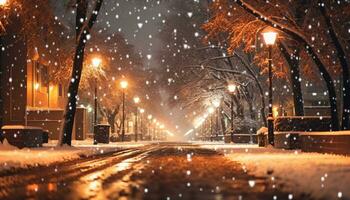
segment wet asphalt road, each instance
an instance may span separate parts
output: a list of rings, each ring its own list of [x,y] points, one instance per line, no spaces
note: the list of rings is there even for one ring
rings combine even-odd
[[[58,165],[38,168],[17,172],[0,174],[0,199],[129,199],[198,199],[202,200],[211,199],[290,199],[291,195],[287,192],[281,192],[280,186],[277,187],[269,177],[256,177],[245,172],[240,164],[226,159],[221,153],[211,150],[201,148],[195,145],[184,143],[161,143],[138,148],[128,149],[93,157],[87,158]],[[294,194],[293,199],[308,199],[308,197],[297,197]]]

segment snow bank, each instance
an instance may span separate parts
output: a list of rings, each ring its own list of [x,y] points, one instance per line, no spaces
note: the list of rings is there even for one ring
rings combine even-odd
[[[227,157],[242,164],[243,168],[249,172],[258,176],[269,176],[274,177],[277,182],[277,185],[284,184],[283,188],[287,191],[299,194],[304,193],[310,194],[313,198],[334,199],[339,199],[340,196],[346,199],[350,199],[350,192],[349,188],[350,182],[350,157],[335,155],[330,155],[314,153],[302,153],[299,151],[281,150],[272,148],[260,148],[255,145],[202,145],[206,148],[212,148],[223,151]]]
[[[139,147],[144,145],[147,143],[113,143],[109,144],[93,145],[92,140],[84,141],[73,141],[72,147],[67,146],[61,147],[57,147],[57,141],[50,141],[50,143],[41,148],[37,148],[27,149],[29,148],[20,149],[19,148],[9,145],[5,139],[3,144],[0,143],[0,171],[18,169],[22,169],[39,166],[45,166],[56,163],[77,159],[84,157],[116,151],[121,149]]]

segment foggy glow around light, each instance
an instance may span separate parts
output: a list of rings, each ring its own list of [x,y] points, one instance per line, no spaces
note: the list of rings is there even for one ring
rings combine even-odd
[[[134,97],[134,99],[133,99],[135,104],[138,104],[140,102],[140,98],[138,97]]]
[[[4,6],[8,4],[8,0],[0,0],[0,6]]]
[[[273,112],[273,117],[275,117],[279,116],[278,107],[277,106],[273,106],[272,110]]]
[[[205,121],[207,116],[208,115],[201,117],[199,117],[195,119],[193,124],[195,129],[199,128]]]
[[[122,89],[126,89],[128,86],[128,82],[126,80],[122,80],[120,83],[120,85]]]
[[[209,115],[210,114],[214,113],[215,109],[213,107],[209,107],[208,110]]]
[[[38,83],[36,83],[34,87],[36,91],[37,90],[40,88],[40,84]]]
[[[230,93],[234,93],[236,90],[236,85],[234,84],[229,84],[228,86],[228,90]]]
[[[102,62],[102,60],[98,57],[94,57],[92,60],[92,65],[95,69],[99,68]]]
[[[216,108],[218,108],[220,106],[221,102],[219,99],[215,99],[213,102],[213,106]]]
[[[145,111],[146,110],[141,108],[140,111],[140,113],[144,113]]]

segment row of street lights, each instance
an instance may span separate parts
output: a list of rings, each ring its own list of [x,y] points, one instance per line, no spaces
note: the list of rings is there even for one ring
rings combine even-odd
[[[269,82],[268,97],[268,103],[269,101],[268,110],[268,140],[269,144],[274,145],[274,127],[273,104],[273,100],[272,91],[273,93],[272,84],[272,48],[274,44],[275,44],[277,39],[278,33],[272,29],[266,29],[262,34],[265,43],[268,48],[268,78]],[[231,106],[230,104],[231,110],[231,141],[233,141],[233,136],[234,120],[233,122],[234,114],[234,96],[237,89],[237,85],[232,83],[227,85],[227,89],[231,96]],[[208,114],[212,115],[215,111],[215,107],[216,108],[220,106],[220,102],[218,101],[214,101],[212,106],[209,107],[206,114],[198,120],[198,124],[195,125],[196,129],[197,128],[203,124],[205,120],[208,116]],[[210,116],[210,129],[211,137],[213,134],[213,129],[212,124],[213,124],[212,120],[212,116]]]
[[[126,140],[125,139],[125,123],[126,119],[125,106],[126,94],[126,90],[129,84],[126,80],[121,80],[119,84],[122,91],[122,125],[121,123],[122,141]],[[135,141],[139,140],[138,139],[138,124],[139,118],[138,113],[140,112],[140,124],[141,130],[140,130],[142,133],[142,116],[144,112],[145,114],[145,109],[141,108],[138,106],[141,101],[141,100],[138,96],[134,96],[133,100],[136,106],[135,117],[135,129],[134,127]],[[97,120],[98,116],[97,117],[98,109],[98,80],[96,76],[94,79],[94,127],[98,124]],[[101,67],[102,63],[102,59],[98,57],[94,57],[91,61],[91,65],[95,71],[99,71]],[[149,123],[148,122],[149,126],[148,130],[150,134],[150,131],[150,123],[153,118],[153,123],[161,130],[165,128],[165,126],[156,120],[152,115],[148,115]],[[152,137],[149,135],[150,139]],[[153,136],[154,140],[155,136]]]

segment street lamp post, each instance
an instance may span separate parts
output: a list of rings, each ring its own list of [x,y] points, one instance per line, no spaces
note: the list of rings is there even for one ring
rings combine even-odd
[[[143,114],[145,111],[145,110],[141,108],[140,111],[140,140],[143,140],[144,139],[143,132]]]
[[[135,132],[134,130],[135,134],[135,142],[137,142],[138,138],[138,108],[137,104],[138,105],[140,101],[140,98],[138,97],[134,97],[134,99],[133,99],[135,104],[136,104],[135,120]]]
[[[124,141],[125,137],[125,89],[127,88],[128,84],[128,82],[124,80],[123,79],[120,83],[120,85],[122,89],[122,141]]]
[[[230,105],[231,109],[231,128],[230,126],[231,130],[230,132],[231,138],[231,142],[235,141],[233,139],[234,134],[233,136],[234,133],[233,132],[234,123],[233,119],[234,115],[234,107],[233,109],[234,103],[234,94],[236,90],[236,85],[234,84],[229,84],[228,86],[228,90],[231,96],[231,107]]]
[[[98,104],[97,106],[98,101],[97,92],[98,92],[97,89],[97,77],[95,77],[94,80],[94,126],[98,125],[97,124],[97,108]],[[92,59],[92,66],[95,71],[97,71],[100,66],[102,61],[101,60],[100,58],[96,57]]]
[[[268,47],[268,66],[269,74],[268,72],[269,78],[269,104],[268,123],[268,138],[269,144],[274,145],[274,122],[272,105],[273,105],[272,85],[272,46],[275,44],[277,36],[277,32],[276,32],[272,30],[267,30],[262,33],[265,43]]]

